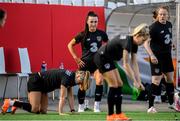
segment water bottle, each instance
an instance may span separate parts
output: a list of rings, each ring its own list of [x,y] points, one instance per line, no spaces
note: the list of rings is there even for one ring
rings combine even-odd
[[[41,72],[43,72],[47,70],[47,63],[44,61],[42,61],[41,68]]]
[[[61,62],[59,67],[60,69],[64,69],[64,64]]]

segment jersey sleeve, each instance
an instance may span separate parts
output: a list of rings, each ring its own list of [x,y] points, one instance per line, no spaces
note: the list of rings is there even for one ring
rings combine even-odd
[[[149,31],[151,39],[157,38],[156,37],[156,28],[154,24],[152,24],[149,28],[150,31]]]
[[[132,53],[137,53],[138,49],[138,46],[137,45],[133,45],[132,48]]]
[[[126,47],[125,45],[123,49],[127,50],[129,54],[131,50],[129,49],[131,48],[129,44],[126,45]]]
[[[138,49],[138,45],[134,44],[133,45],[133,41],[130,37],[126,37],[126,39],[124,45],[124,49],[128,51],[128,53],[137,53]]]
[[[173,33],[173,28],[172,30],[173,26],[171,22],[169,22],[170,26],[170,33]],[[173,36],[172,37],[173,39]]]
[[[103,42],[107,42],[109,40],[107,35],[104,31],[103,33]]]
[[[127,38],[122,40],[124,40],[124,43],[122,43],[123,47],[122,45],[123,49],[124,49],[128,51],[128,53],[130,53],[132,44],[131,43],[131,42],[128,36],[125,37]],[[119,38],[121,36],[120,34]]]
[[[84,38],[83,38],[84,36],[84,32],[81,32],[77,34],[74,38],[76,41],[76,43],[80,43]]]

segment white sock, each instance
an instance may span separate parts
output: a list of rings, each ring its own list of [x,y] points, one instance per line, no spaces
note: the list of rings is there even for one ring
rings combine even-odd
[[[99,101],[95,101],[94,105],[100,105],[100,102]]]

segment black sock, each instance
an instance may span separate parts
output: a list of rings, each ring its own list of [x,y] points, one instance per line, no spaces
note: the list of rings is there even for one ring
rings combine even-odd
[[[108,103],[108,115],[110,115],[114,114],[114,106],[115,102],[114,104],[115,98],[114,99],[116,92],[116,88],[110,87],[109,89],[107,101]]]
[[[121,112],[122,98],[122,87],[118,87],[116,93],[117,97],[116,98],[116,103],[115,101],[116,105],[116,114],[120,114]]]
[[[103,89],[103,85],[96,85],[95,94],[95,101],[96,101],[100,102],[102,97]]]
[[[85,97],[86,93],[83,89],[83,91],[79,89],[78,92],[78,100],[79,104],[84,104]]]
[[[29,112],[31,112],[32,107],[30,103],[25,102],[15,101],[13,106],[20,108]]]
[[[161,93],[162,83],[160,83],[157,89],[157,96],[161,96]]]
[[[166,83],[166,90],[168,97],[169,104],[172,105],[174,101],[174,87],[173,83]]]
[[[153,106],[154,106],[154,101],[156,94],[157,96],[157,91],[159,86],[156,85],[152,83],[151,86],[149,97],[149,108]]]

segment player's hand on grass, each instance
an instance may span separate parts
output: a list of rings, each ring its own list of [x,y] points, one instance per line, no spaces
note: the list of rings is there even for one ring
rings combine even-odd
[[[59,113],[59,115],[63,115],[66,116],[70,114],[65,113]]]
[[[72,115],[74,115],[81,114],[77,112],[73,109],[72,108],[69,114]]]
[[[70,115],[79,115],[81,113],[77,112],[70,112]]]

